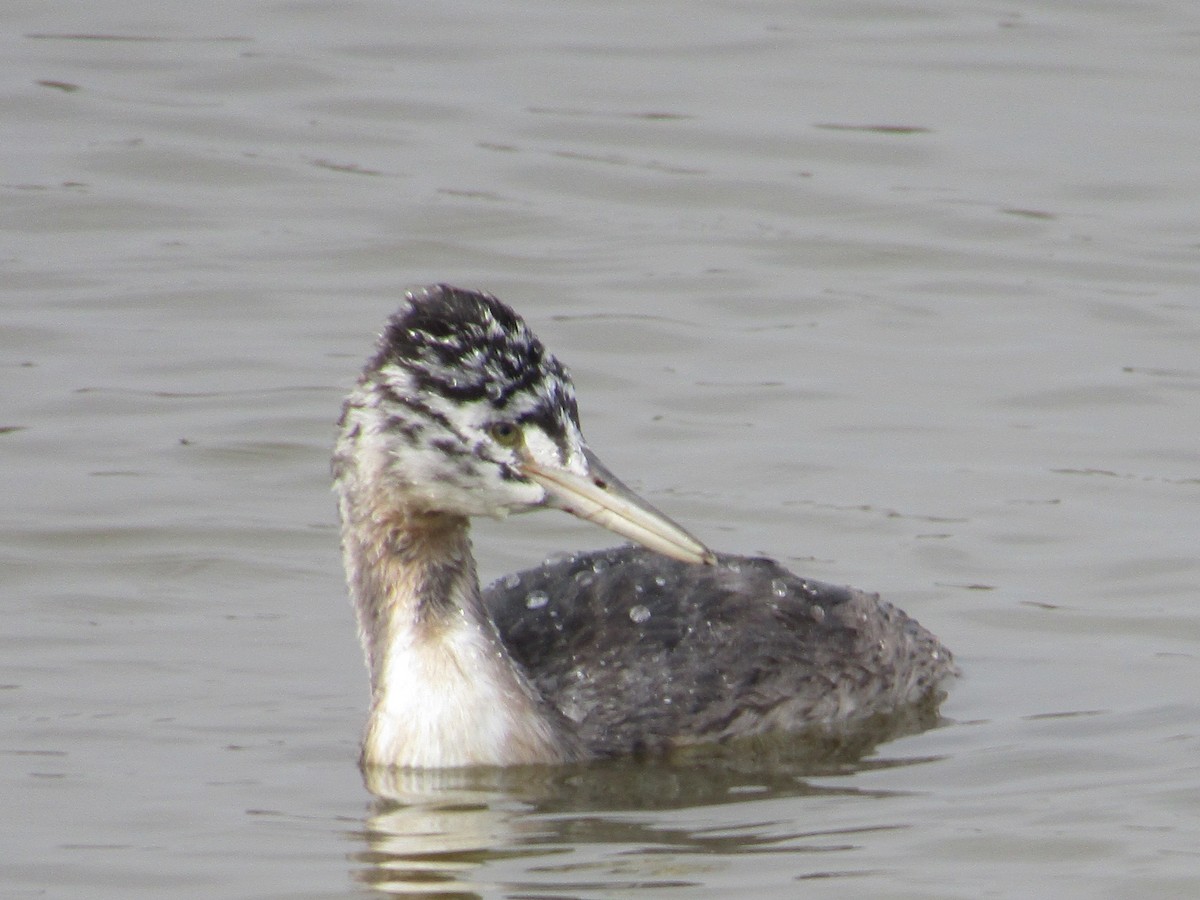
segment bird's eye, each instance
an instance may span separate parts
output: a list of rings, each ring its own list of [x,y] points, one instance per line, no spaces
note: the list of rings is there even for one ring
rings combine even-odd
[[[523,439],[522,431],[518,426],[510,422],[497,422],[488,427],[488,431],[493,440],[502,446],[512,448],[519,446]]]

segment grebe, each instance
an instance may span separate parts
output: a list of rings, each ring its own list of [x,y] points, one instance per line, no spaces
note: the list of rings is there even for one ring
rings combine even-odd
[[[768,559],[718,555],[627,488],[601,464],[582,438],[571,379],[515,312],[492,296],[437,284],[406,295],[344,405],[332,467],[341,520],[344,562],[370,674],[372,698],[360,762],[372,766],[425,768],[565,763],[785,731],[842,728],[937,699],[940,682],[955,671],[950,653],[918,623],[874,595],[799,578]],[[559,508],[644,545],[577,554],[504,579],[481,593],[468,535],[470,516],[496,516],[545,507]]]

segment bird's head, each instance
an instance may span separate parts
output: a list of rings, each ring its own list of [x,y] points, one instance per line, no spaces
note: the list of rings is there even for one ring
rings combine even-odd
[[[546,506],[563,509],[676,558],[694,562],[712,562],[712,554],[703,545],[624,486],[589,450],[580,430],[573,386],[566,371],[511,309],[490,295],[439,285],[408,293],[401,308],[389,319],[376,351],[344,405],[334,462],[335,483],[341,494],[369,492],[379,501],[414,513],[499,516]]]

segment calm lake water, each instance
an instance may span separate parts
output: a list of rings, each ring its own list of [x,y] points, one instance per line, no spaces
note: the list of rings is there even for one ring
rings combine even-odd
[[[8,2],[0,14],[0,304],[0,443],[5,499],[0,508],[0,894],[4,897],[350,897],[382,892],[491,897],[1198,897],[1200,884],[1200,9],[1192,0],[849,3],[127,3]],[[338,406],[404,287],[436,280],[493,291],[517,307],[575,374],[587,436],[610,467],[718,549],[777,556],[803,575],[884,592],[954,648],[964,673],[943,706],[944,724],[837,765],[604,765],[576,770],[415,776],[365,791],[354,760],[368,692],[340,567],[327,463]],[[475,541],[485,579],[534,564],[552,551],[613,543],[609,536],[557,513],[479,525]]]

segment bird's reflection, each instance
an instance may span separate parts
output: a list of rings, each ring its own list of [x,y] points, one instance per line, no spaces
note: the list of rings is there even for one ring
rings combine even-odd
[[[760,801],[794,798],[889,796],[848,786],[813,784],[814,779],[925,762],[925,758],[865,758],[879,741],[931,726],[931,721],[881,722],[873,737],[858,730],[853,741],[777,739],[713,748],[664,760],[642,761],[625,759],[581,765],[427,770],[365,768],[365,784],[375,797],[361,833],[362,849],[353,855],[356,881],[384,893],[446,897],[480,897],[500,891],[535,896],[558,896],[571,892],[703,884],[702,871],[691,877],[677,864],[662,869],[647,860],[668,851],[700,855],[764,852],[761,828],[766,808]],[[713,808],[744,804],[743,828],[729,828],[730,815],[713,816]],[[815,832],[798,831],[782,838],[774,820],[767,844],[789,839],[811,841]],[[603,857],[620,848],[620,872],[597,860],[597,847]],[[675,810],[695,809],[683,828]]]

